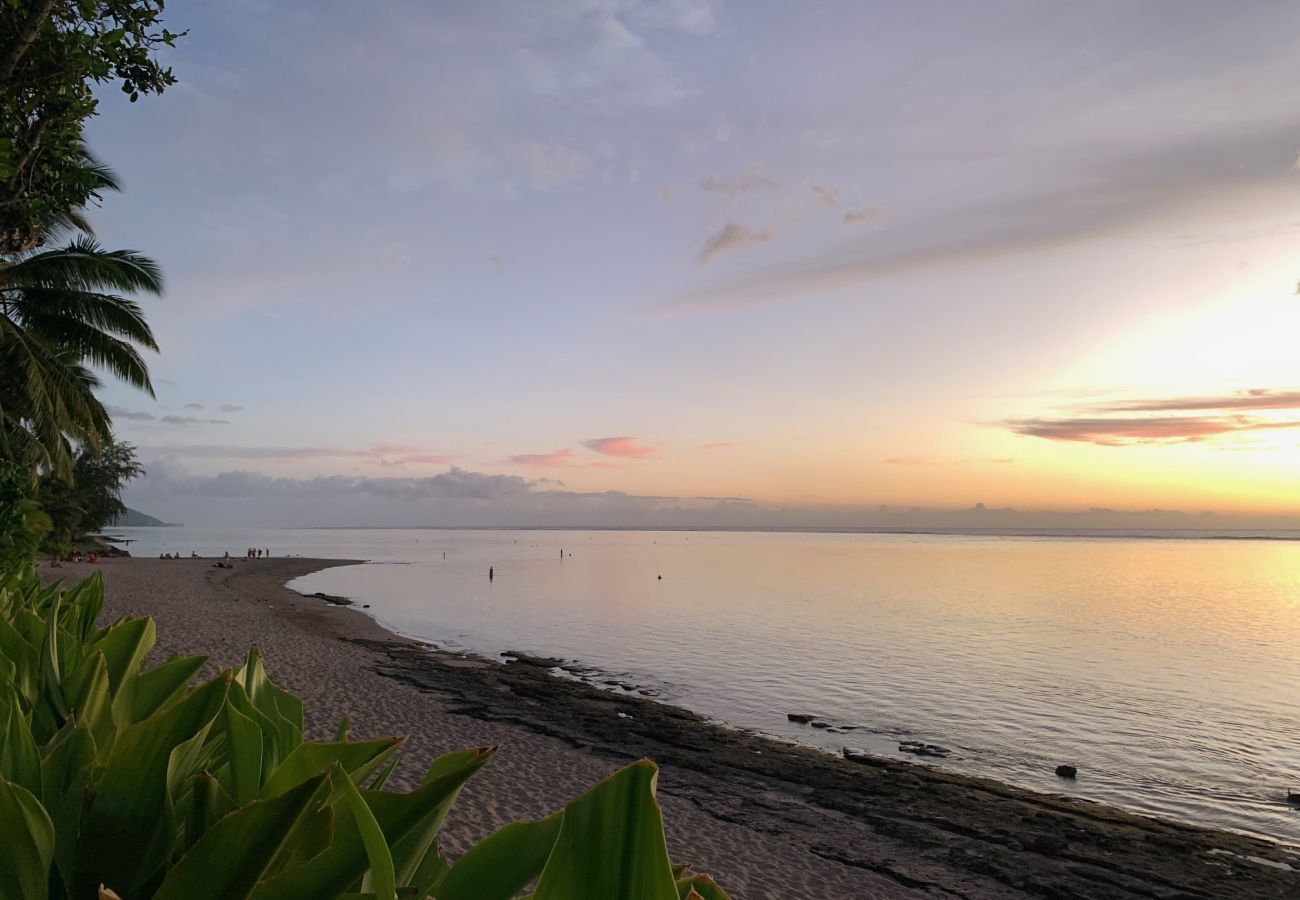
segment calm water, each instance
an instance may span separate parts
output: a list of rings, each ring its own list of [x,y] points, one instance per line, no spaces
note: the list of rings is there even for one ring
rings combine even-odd
[[[833,750],[849,745],[903,758],[897,743],[915,739],[952,748],[953,756],[934,765],[1300,844],[1300,812],[1285,803],[1286,788],[1300,789],[1300,542],[872,534],[371,530],[205,530],[119,529],[137,539],[133,553],[155,556],[166,549],[214,554],[256,544],[281,553],[371,559],[375,564],[336,569],[297,580],[295,589],[342,594],[373,605],[370,612],[396,630],[450,647],[493,654],[509,648],[578,660],[618,679],[730,724]],[[859,730],[834,735],[786,722],[787,712],[806,712]],[[1080,767],[1077,783],[1062,782],[1052,772],[1063,761]]]

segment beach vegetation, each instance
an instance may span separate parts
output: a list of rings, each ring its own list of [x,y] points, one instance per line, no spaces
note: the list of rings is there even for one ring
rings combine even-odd
[[[134,445],[117,441],[110,436],[97,447],[83,446],[75,452],[71,472],[66,476],[53,472],[46,473],[40,480],[38,497],[41,505],[50,520],[51,529],[44,543],[45,550],[62,555],[83,535],[103,529],[126,511],[120,495],[127,482],[143,473],[143,469],[137,460]]]
[[[174,656],[155,666],[147,662],[157,634],[153,619],[128,617],[100,627],[104,588],[98,574],[68,590],[42,585],[30,567],[0,578],[0,835],[0,900],[61,900],[96,896],[126,900],[325,900],[331,898],[506,900],[530,890],[535,900],[672,900],[725,898],[713,881],[670,864],[656,792],[657,768],[647,760],[630,764],[546,818],[506,825],[451,862],[438,846],[437,835],[462,786],[493,757],[494,748],[463,749],[435,758],[410,791],[388,789],[404,740],[394,737],[353,740],[346,719],[329,742],[305,739],[303,702],[271,681],[257,648],[250,649],[242,666],[191,683],[206,666],[206,658]]]
[[[27,470],[11,462],[0,460],[0,572],[13,571],[33,561],[52,524],[48,516],[33,497],[32,477]]]
[[[133,251],[107,251],[87,236],[79,236],[63,246],[0,258],[0,456],[30,468],[70,475],[74,460],[74,444],[97,449],[112,436],[110,414],[93,392],[101,383],[96,367],[153,396],[153,387],[141,349],[157,350],[157,343],[138,303],[129,294],[161,294],[163,281],[155,263]]]

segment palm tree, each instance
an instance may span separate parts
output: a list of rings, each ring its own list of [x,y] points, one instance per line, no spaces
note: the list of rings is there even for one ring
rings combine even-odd
[[[153,387],[140,348],[157,351],[157,344],[138,303],[123,294],[161,294],[162,279],[156,263],[133,251],[106,251],[88,235],[81,235],[62,247],[0,257],[0,455],[30,468],[67,472],[71,464],[71,442],[96,447],[111,435],[109,415],[93,392],[101,383],[93,368],[102,369],[153,397]],[[61,220],[66,225],[85,228],[79,213],[70,213]]]

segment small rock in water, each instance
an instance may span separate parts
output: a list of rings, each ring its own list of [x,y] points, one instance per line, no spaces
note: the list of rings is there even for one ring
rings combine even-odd
[[[815,718],[815,716],[806,714],[796,713],[790,713],[786,715],[790,722],[801,724],[807,724],[812,722]]]
[[[859,749],[844,747],[842,750],[843,759],[860,764],[884,768],[889,761]]]
[[[1067,779],[1073,779],[1077,777],[1077,767],[1070,765],[1063,764],[1056,767],[1055,774],[1059,777]]]
[[[905,752],[920,756],[941,758],[945,758],[950,755],[951,750],[938,745],[929,744],[917,741],[901,741],[898,748],[901,752]]]
[[[1300,806],[1300,792],[1288,791],[1286,800],[1290,803],[1294,805]]]

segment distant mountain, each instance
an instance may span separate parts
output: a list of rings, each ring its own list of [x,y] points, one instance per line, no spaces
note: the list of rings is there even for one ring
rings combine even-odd
[[[123,514],[111,523],[111,526],[128,527],[171,527],[171,523],[164,522],[156,518],[135,510],[127,508]]]

